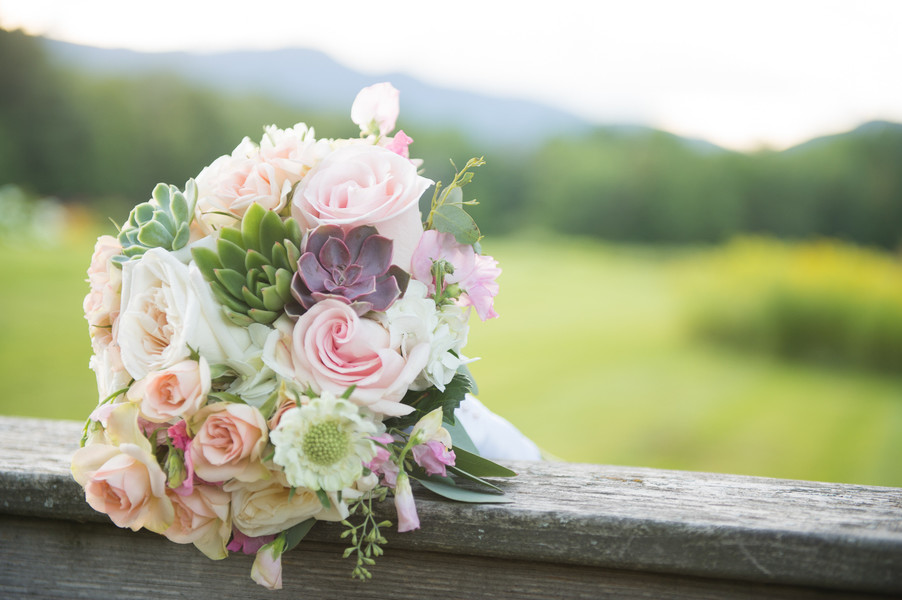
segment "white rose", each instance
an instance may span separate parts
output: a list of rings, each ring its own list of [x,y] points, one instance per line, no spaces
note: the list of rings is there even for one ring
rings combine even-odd
[[[451,380],[459,367],[471,361],[459,353],[467,340],[468,322],[466,309],[452,304],[437,310],[433,299],[428,296],[426,285],[417,280],[411,280],[404,296],[389,307],[382,318],[390,334],[392,346],[399,346],[404,357],[420,344],[427,343],[430,349],[426,365],[409,388],[415,390],[423,390],[433,385],[442,391]]]
[[[194,264],[185,265],[164,250],[155,248],[146,252],[140,259],[130,261],[123,266],[122,300],[116,339],[119,345],[122,363],[133,379],[141,379],[151,372],[171,366],[190,356],[189,347],[198,351],[212,364],[225,362],[230,358],[243,357],[252,346],[252,341],[247,329],[236,325],[227,320],[202,275]]]

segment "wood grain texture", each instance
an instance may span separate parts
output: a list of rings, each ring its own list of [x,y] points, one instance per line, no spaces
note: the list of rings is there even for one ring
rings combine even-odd
[[[665,596],[670,597],[738,597],[736,589],[781,589],[780,593],[825,594],[832,590],[902,595],[902,489],[608,466],[553,463],[508,463],[520,476],[500,483],[514,502],[501,505],[469,505],[444,501],[421,489],[416,491],[422,530],[389,536],[388,552],[377,567],[379,580],[397,577],[420,580],[419,565],[433,565],[421,576],[437,578],[443,561],[454,560],[495,575],[497,565],[505,565],[511,582],[534,573],[536,579],[554,581],[552,573],[569,573],[566,586],[576,586],[561,597],[578,597],[576,579],[585,580],[588,597],[606,597],[597,593],[602,580],[616,589],[618,578],[642,578],[666,587],[675,581],[692,581],[697,594],[700,582],[731,587],[730,595]],[[192,547],[180,547],[154,534],[120,531],[85,504],[82,491],[69,475],[69,458],[80,440],[81,424],[0,417],[0,510],[1,514],[33,517],[31,528],[45,519],[101,523],[96,530],[87,525],[50,521],[42,536],[76,527],[129,542],[160,544],[155,553],[168,555],[197,554]],[[314,528],[306,541],[286,561],[286,578],[293,576],[296,560],[305,580],[312,576],[298,557],[313,552],[336,555],[338,527],[323,523]],[[236,570],[196,555],[201,561],[184,559],[189,573],[210,568],[211,577],[225,577],[234,581],[246,577],[251,563]],[[7,533],[18,520],[6,518],[2,538],[3,562],[15,561]],[[104,561],[109,550],[105,542],[95,548],[102,555],[90,559],[91,549],[79,552],[80,560]],[[343,580],[349,566],[339,559],[334,576]],[[623,597],[664,597],[656,592],[641,596],[636,589]],[[173,566],[164,572],[178,571],[181,559],[173,558]],[[391,506],[384,506],[385,516],[391,518]],[[81,532],[68,542],[77,545]],[[0,578],[1,586],[16,585]]]

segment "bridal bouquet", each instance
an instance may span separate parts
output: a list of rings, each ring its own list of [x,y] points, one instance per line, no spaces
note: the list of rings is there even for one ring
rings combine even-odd
[[[362,134],[356,139],[320,139],[303,123],[286,130],[268,126],[259,144],[245,138],[231,154],[216,159],[183,187],[158,184],[150,200],[135,207],[116,237],[100,236],[88,271],[90,291],[84,302],[94,353],[90,365],[96,373],[100,402],[86,423],[82,445],[72,459],[72,472],[91,506],[121,527],[152,530],[177,543],[191,543],[212,560],[225,558],[230,551],[256,555],[251,577],[270,589],[281,588],[281,554],[296,545],[318,520],[341,522],[354,575],[364,580],[386,541],[382,533],[392,523],[377,519],[373,505],[392,495],[401,533],[420,527],[410,480],[435,493],[458,501],[504,502],[500,489],[482,477],[512,476],[513,472],[481,457],[454,413],[473,387],[463,352],[471,309],[483,320],[495,317],[497,261],[480,253],[480,234],[461,192],[483,160],[471,159],[445,187],[421,176],[408,151],[412,139],[400,131],[392,135],[398,113],[398,92],[388,83],[362,89],[350,111]],[[429,187],[435,188],[424,223],[419,200]]]

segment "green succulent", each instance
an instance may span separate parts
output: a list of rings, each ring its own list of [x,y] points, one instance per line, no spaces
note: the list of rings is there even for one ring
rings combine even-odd
[[[197,265],[221,303],[228,318],[235,323],[244,326],[257,322],[267,324],[271,323],[280,315],[286,304],[295,303],[291,293],[291,281],[297,266],[303,234],[297,222],[291,218],[283,221],[277,213],[263,208],[258,204],[253,204],[246,212],[239,227],[220,228],[215,250],[201,247],[192,248],[192,254]]]
[[[123,249],[123,254],[112,259],[120,264],[141,256],[149,249],[159,247],[171,251],[181,249],[188,243],[190,235],[190,224],[194,216],[194,211],[197,198],[197,188],[194,180],[188,180],[184,193],[175,186],[160,183],[154,188],[151,199],[134,207],[118,235],[118,239]]]

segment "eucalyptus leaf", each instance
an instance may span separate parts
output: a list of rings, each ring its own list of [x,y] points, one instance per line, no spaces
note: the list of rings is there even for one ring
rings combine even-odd
[[[309,532],[316,523],[316,518],[311,518],[292,527],[284,532],[285,540],[285,546],[284,551],[290,550],[296,547]]]
[[[455,445],[454,449],[456,458],[455,463],[455,467],[475,476],[480,477],[511,477],[516,476],[515,472],[479,455],[468,451]]]
[[[478,451],[462,424],[459,421],[453,424],[445,422],[443,426],[451,435],[453,447],[456,452],[461,449],[478,456]]]
[[[480,238],[480,232],[474,220],[460,205],[454,204],[444,204],[437,208],[433,216],[433,222],[435,229],[441,232],[452,234],[459,243],[471,245],[477,242]]]
[[[423,478],[414,478],[427,489],[439,495],[449,499],[461,502],[474,503],[508,503],[513,501],[509,498],[499,494],[479,492],[448,484],[438,480]]]

